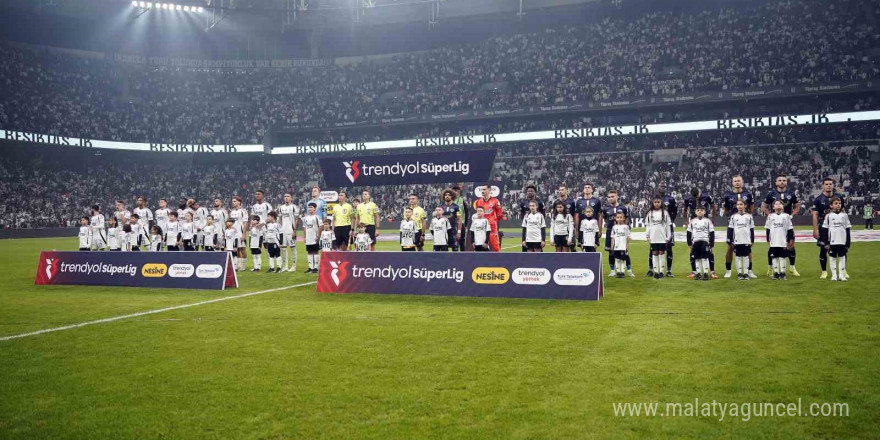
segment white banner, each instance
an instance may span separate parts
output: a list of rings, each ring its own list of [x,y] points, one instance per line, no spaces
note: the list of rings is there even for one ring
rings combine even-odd
[[[221,145],[199,144],[172,144],[150,143],[140,143],[94,140],[89,139],[50,135],[4,130],[0,130],[0,139],[12,141],[27,142],[54,145],[107,149],[164,152],[218,153],[244,153],[263,152],[264,148],[263,144],[233,144]]]
[[[355,143],[344,143],[292,146],[274,148],[271,154],[306,154],[373,150],[384,149],[428,147],[450,145],[478,145],[508,142],[539,141],[544,140],[626,136],[650,134],[732,129],[756,128],[790,126],[805,126],[847,122],[870,121],[880,119],[880,111],[864,111],[859,112],[773,116],[715,120],[674,123],[627,125],[561,130],[512,133],[484,134]]]
[[[625,136],[666,133],[792,126],[806,126],[880,120],[880,111],[757,117],[658,124],[627,125],[529,132],[468,135],[355,143],[342,143],[277,147],[272,150],[271,154],[307,154],[441,146],[466,145],[480,146],[495,143]],[[262,144],[229,144],[225,145],[138,143],[96,140],[4,130],[0,130],[0,139],[12,141],[91,148],[164,152],[209,153],[257,153],[265,151]]]

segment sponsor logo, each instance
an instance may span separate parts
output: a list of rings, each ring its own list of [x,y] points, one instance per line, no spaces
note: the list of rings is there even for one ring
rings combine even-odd
[[[349,180],[354,183],[360,175],[360,171],[358,167],[360,162],[356,160],[349,162],[343,162],[343,164],[346,168],[346,175]]]
[[[321,199],[329,203],[338,201],[338,192],[336,191],[321,191],[320,196]]]
[[[142,267],[141,273],[143,277],[162,277],[166,275],[168,267],[164,264],[156,263],[146,264]]]
[[[472,271],[472,279],[475,283],[482,284],[504,284],[510,279],[510,273],[505,267],[479,267]]]
[[[510,276],[515,284],[526,285],[545,285],[549,283],[551,279],[551,274],[549,270],[544,268],[516,268]]]
[[[562,268],[556,270],[553,275],[554,282],[559,285],[572,286],[589,286],[595,281],[595,274],[591,270],[584,268]]]
[[[398,162],[391,164],[373,165],[363,164],[358,160],[353,161],[342,162],[346,169],[346,175],[349,181],[353,183],[362,175],[367,176],[386,176],[391,175],[403,178],[409,175],[429,174],[435,176],[442,174],[454,173],[466,176],[470,173],[470,163],[462,161],[447,163],[424,162],[418,161],[408,163]]]
[[[332,269],[331,272],[331,278],[337,287],[347,278],[348,274],[348,262],[335,261],[331,261],[330,264]]]
[[[498,197],[501,191],[499,187],[495,185],[491,185],[490,191],[491,197]],[[474,188],[474,195],[479,198],[483,198],[483,189],[485,185],[481,185]]]
[[[47,278],[47,280],[51,280],[58,270],[58,266],[59,262],[57,258],[50,258],[45,260],[46,268],[45,266],[45,271]]]
[[[187,278],[192,277],[195,272],[194,266],[190,264],[172,264],[168,270],[168,276],[175,278]]]
[[[353,265],[350,271],[347,269],[348,262],[336,262],[335,267],[333,262],[331,262],[331,267],[338,268],[339,272],[336,275],[340,283],[349,275],[355,278],[378,278],[389,279],[393,281],[400,279],[418,279],[430,282],[433,280],[449,280],[460,284],[464,278],[464,271],[453,268],[437,270],[424,267],[404,266],[368,267]],[[335,273],[331,271],[331,279]]]
[[[216,264],[201,264],[196,267],[195,274],[197,278],[218,278],[223,274],[223,269],[220,265]]]

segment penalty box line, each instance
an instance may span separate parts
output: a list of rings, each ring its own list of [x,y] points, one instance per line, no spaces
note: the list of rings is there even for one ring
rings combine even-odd
[[[39,330],[31,332],[14,335],[0,337],[0,341],[5,341],[33,336],[48,333],[74,329],[87,326],[106,323],[153,314],[205,305],[224,301],[243,298],[268,293],[312,285],[317,283],[317,280],[305,283],[253,292],[218,298],[193,303],[174,306],[158,309],[101,319],[74,324],[53,328]]]

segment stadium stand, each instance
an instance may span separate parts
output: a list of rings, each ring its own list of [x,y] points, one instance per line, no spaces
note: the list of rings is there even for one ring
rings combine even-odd
[[[769,191],[776,173],[788,173],[792,187],[807,206],[825,176],[835,177],[852,202],[847,208],[854,213],[880,189],[877,142],[880,137],[880,125],[874,122],[784,129],[740,130],[699,133],[502,145],[496,160],[494,179],[506,182],[502,204],[513,219],[519,214],[517,204],[522,189],[530,182],[539,186],[539,197],[551,201],[557,184],[566,183],[577,192],[585,182],[595,182],[599,195],[616,188],[640,212],[660,181],[666,181],[679,200],[693,185],[718,198],[729,186],[732,169],[744,175],[747,188],[755,192],[759,199]],[[248,204],[257,188],[265,189],[268,201],[278,204],[285,192],[291,192],[299,203],[306,201],[312,185],[324,186],[315,157],[251,154],[219,155],[110,151],[96,155],[93,150],[58,146],[18,145],[7,143],[0,158],[0,222],[5,228],[66,227],[95,203],[109,210],[119,198],[133,206],[136,196],[145,195],[154,209],[158,198],[167,198],[173,207],[181,198],[194,198],[205,204],[220,196],[228,206],[231,196],[241,195]],[[386,219],[398,219],[407,196],[412,192],[420,195],[423,207],[438,206],[442,190],[452,183],[448,185],[386,186],[369,188]],[[658,161],[654,153],[673,144],[681,152],[670,161]],[[457,151],[463,147],[445,147],[444,151]],[[361,188],[354,187],[349,192],[358,195]]]
[[[666,96],[691,92],[745,89],[775,85],[813,84],[877,78],[879,66],[866,52],[878,45],[872,16],[862,12],[876,10],[877,0],[871,0],[863,9],[858,1],[777,0],[757,5],[706,10],[699,13],[656,12],[626,19],[608,18],[578,26],[492,38],[482,42],[391,57],[385,60],[294,69],[208,69],[140,68],[4,45],[0,68],[4,88],[0,94],[0,125],[5,129],[107,140],[168,143],[259,143],[275,124],[321,121],[354,121],[364,118],[519,105],[556,104],[622,97]],[[396,99],[382,99],[391,93]]]

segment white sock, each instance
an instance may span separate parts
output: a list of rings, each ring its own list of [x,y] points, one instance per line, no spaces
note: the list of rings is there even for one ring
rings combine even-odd
[[[297,260],[297,250],[296,243],[294,240],[294,242],[290,248],[292,253],[292,262],[291,267],[290,265],[291,270],[295,270],[298,261]]]
[[[784,276],[786,274],[787,270],[787,258],[779,258],[780,270],[780,274]]]
[[[652,254],[651,257],[651,262],[653,269],[654,272],[656,273],[660,272],[660,269],[658,265],[658,260],[656,255]]]
[[[774,274],[779,274],[779,258],[773,258],[772,263],[772,270]]]
[[[279,266],[279,268],[281,268],[285,270],[288,268],[288,248],[284,247],[286,248],[281,248],[281,252],[280,261],[283,262]]]
[[[236,270],[240,270],[240,258],[236,256],[234,257],[233,258],[234,266]]]
[[[702,270],[704,275],[708,274],[710,271],[709,260],[707,259],[701,259],[702,263]]]
[[[260,270],[261,268],[261,262],[260,255],[253,255],[253,268],[257,270]]]
[[[703,272],[703,264],[702,259],[697,259],[699,260],[695,260],[695,266],[697,275],[698,274],[702,274]]]
[[[661,269],[661,274],[665,274],[667,272],[666,267],[666,258],[665,254],[662,254],[657,256],[658,262],[659,262],[659,266]]]
[[[735,264],[738,275],[739,274],[745,273],[743,271],[743,264],[742,257],[737,256],[736,258],[735,256]]]
[[[846,256],[840,256],[842,257],[838,257],[839,264],[838,262],[838,264],[840,276],[843,277],[846,270]]]
[[[836,273],[837,261],[837,257],[833,257],[829,256],[829,268],[832,275],[833,277]]]
[[[275,260],[273,257],[269,257],[269,262],[268,260],[269,267],[270,269],[274,269],[275,265]]]

